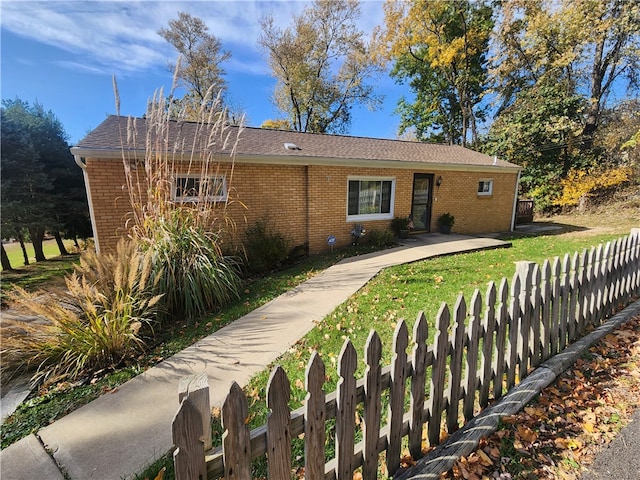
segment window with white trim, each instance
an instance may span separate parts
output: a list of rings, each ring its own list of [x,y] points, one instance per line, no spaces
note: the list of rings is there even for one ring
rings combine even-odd
[[[493,191],[493,180],[491,179],[480,179],[478,185],[478,189],[477,194],[480,196],[488,196],[492,195]]]
[[[227,200],[227,192],[226,179],[224,175],[216,175],[207,177],[203,177],[199,175],[178,175],[174,178],[173,193],[173,197],[176,202],[184,203],[189,202],[199,202],[201,199],[214,202],[219,201],[223,202]]]
[[[375,220],[389,219],[393,217],[393,209],[395,185],[395,179],[384,177],[349,177],[348,182],[347,215],[347,219],[352,221]]]

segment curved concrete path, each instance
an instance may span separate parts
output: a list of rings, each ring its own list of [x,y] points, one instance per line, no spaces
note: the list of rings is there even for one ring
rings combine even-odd
[[[0,452],[0,478],[8,480],[28,480],[34,478],[61,479],[63,471],[71,480],[99,479],[104,480],[130,478],[172,448],[171,423],[178,407],[178,384],[181,377],[206,372],[209,381],[211,406],[221,405],[233,381],[243,385],[314,327],[314,321],[320,321],[365,284],[383,268],[433,257],[471,251],[507,247],[509,243],[493,239],[451,235],[430,234],[411,238],[402,246],[380,252],[345,259],[295,288],[150,369],[119,387],[114,393],[108,393]]]

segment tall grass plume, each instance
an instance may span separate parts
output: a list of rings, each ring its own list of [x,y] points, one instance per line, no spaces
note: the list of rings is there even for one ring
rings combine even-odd
[[[227,210],[234,201],[232,191],[235,153],[243,127],[231,126],[227,123],[228,114],[219,96],[214,97],[210,88],[198,111],[189,105],[177,109],[172,101],[173,92],[166,98],[162,90],[157,91],[149,102],[145,119],[128,118],[126,132],[121,132],[122,155],[131,210],[127,224],[129,235],[144,250],[152,253],[154,271],[163,272],[158,291],[163,295],[168,315],[195,317],[222,306],[238,294],[241,286],[240,270],[235,260],[223,255],[223,243],[234,237],[235,225]],[[187,199],[177,197],[177,179],[187,177],[193,179]]]

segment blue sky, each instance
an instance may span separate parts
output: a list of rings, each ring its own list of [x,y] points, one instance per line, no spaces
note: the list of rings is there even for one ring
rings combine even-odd
[[[249,126],[259,126],[264,120],[280,116],[270,101],[275,81],[270,77],[266,60],[256,42],[260,34],[258,20],[264,14],[273,13],[279,26],[289,26],[293,15],[301,12],[307,3],[300,1],[256,1],[244,0],[222,1],[56,1],[34,2],[1,0],[0,5],[1,49],[1,99],[19,98],[32,103],[37,101],[56,114],[68,134],[70,143],[75,144],[108,115],[116,112],[111,76],[116,75],[121,101],[121,114],[142,116],[148,98],[161,86],[168,92],[172,81],[172,73],[167,70],[168,63],[176,61],[176,52],[156,32],[176,17],[178,11],[185,11],[204,20],[210,32],[220,39],[224,49],[231,52],[232,58],[224,64],[231,102],[246,112]],[[361,106],[354,109],[350,135],[395,138],[400,119],[394,112],[398,99],[408,91],[385,74],[374,81],[376,92],[385,96],[383,107],[374,113]],[[383,21],[382,1],[362,1],[359,27],[368,34]]]

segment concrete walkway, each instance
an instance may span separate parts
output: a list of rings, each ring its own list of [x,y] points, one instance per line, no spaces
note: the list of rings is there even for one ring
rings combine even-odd
[[[130,478],[172,448],[171,423],[178,407],[178,385],[180,378],[205,371],[209,379],[211,406],[221,405],[233,380],[242,386],[314,327],[314,321],[320,321],[385,267],[412,262],[431,257],[478,250],[508,247],[509,243],[489,238],[477,238],[458,235],[431,234],[407,239],[402,247],[346,259],[293,289],[120,386],[115,392],[106,394],[46,427],[0,452],[0,479],[5,480],[29,480],[34,478],[63,479],[61,471],[73,480],[98,479],[102,480]]]

